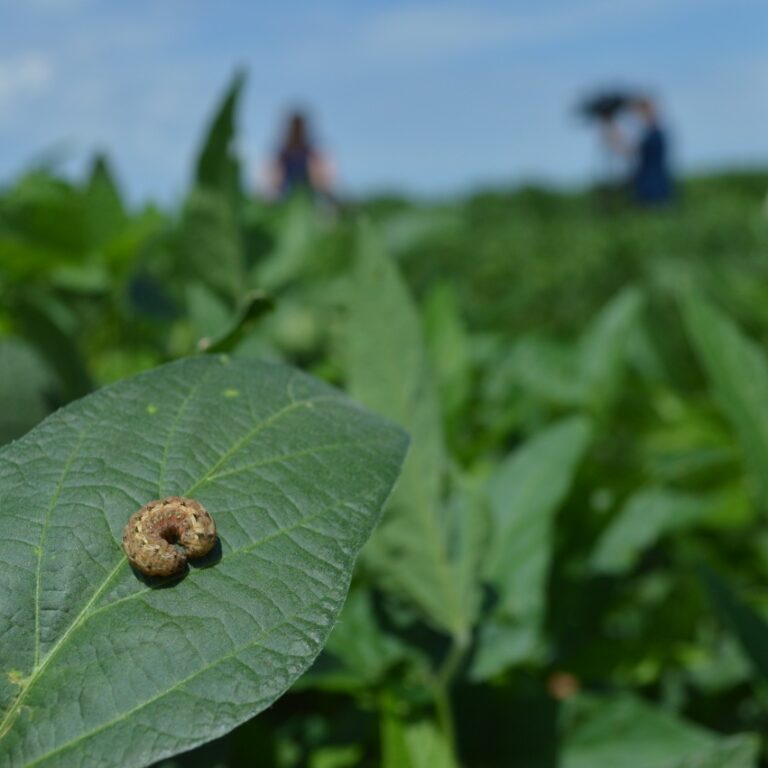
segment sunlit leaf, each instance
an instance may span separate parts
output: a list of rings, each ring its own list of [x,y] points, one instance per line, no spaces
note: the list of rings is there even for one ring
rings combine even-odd
[[[59,766],[89,761],[98,766],[141,766],[219,736],[271,704],[308,666],[320,650],[344,600],[357,553],[372,530],[397,475],[407,442],[403,432],[366,412],[326,385],[286,367],[204,356],[181,361],[106,388],[59,411],[25,437],[0,451],[0,724],[0,765]],[[170,495],[186,495],[202,503],[216,519],[220,549],[203,567],[194,567],[180,580],[158,583],[139,578],[128,565],[121,546],[122,529],[131,513],[150,500]]]

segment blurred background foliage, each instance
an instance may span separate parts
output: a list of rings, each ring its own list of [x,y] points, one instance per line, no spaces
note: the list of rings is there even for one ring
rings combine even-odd
[[[362,403],[406,426],[414,437],[409,459],[381,525],[362,557],[342,618],[315,666],[279,704],[226,737],[162,765],[294,768],[493,766],[529,768],[672,768],[759,765],[760,735],[768,732],[768,363],[768,173],[735,173],[684,180],[680,202],[666,211],[601,210],[593,195],[536,188],[482,190],[465,198],[426,203],[391,197],[353,201],[331,214],[303,196],[276,207],[244,194],[234,142],[243,77],[229,87],[202,141],[189,188],[177,209],[128,208],[106,156],[95,157],[87,177],[71,182],[45,167],[34,167],[0,191],[0,442],[13,441],[56,408],[94,389],[178,357],[214,351],[292,363],[345,389]]]

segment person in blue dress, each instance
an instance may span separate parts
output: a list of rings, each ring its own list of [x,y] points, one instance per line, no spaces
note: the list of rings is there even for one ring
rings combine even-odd
[[[306,193],[319,198],[331,196],[331,171],[329,162],[317,148],[312,140],[306,116],[301,112],[296,111],[290,114],[287,119],[281,143],[275,155],[271,172],[271,191],[273,196],[279,199],[285,199],[297,193]]]
[[[631,179],[631,190],[633,198],[638,204],[654,206],[669,203],[673,197],[673,184],[669,167],[669,158],[668,141],[666,133],[659,122],[656,107],[650,99],[642,98],[635,103],[634,110],[642,127],[641,134],[635,150],[634,166]]]

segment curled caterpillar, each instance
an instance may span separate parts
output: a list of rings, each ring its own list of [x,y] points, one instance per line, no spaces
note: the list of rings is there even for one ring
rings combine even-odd
[[[176,496],[149,502],[131,516],[124,529],[122,543],[129,562],[143,574],[151,576],[169,576],[182,570],[188,560],[202,557],[210,552],[216,541],[216,528],[212,517],[200,503],[192,499]]]

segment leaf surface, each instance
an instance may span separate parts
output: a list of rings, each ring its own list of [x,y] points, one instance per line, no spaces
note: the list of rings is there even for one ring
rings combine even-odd
[[[361,409],[333,389],[287,367],[210,357],[183,360],[102,390],[54,414],[24,438],[0,451],[0,766],[141,766],[212,739],[269,706],[307,667],[320,650],[344,600],[356,554],[371,532],[400,468],[407,441],[402,431]],[[121,547],[121,532],[130,514],[151,499],[182,494],[200,501],[216,519],[220,545],[219,558],[191,568],[184,579],[157,584],[140,579],[129,567]]]

